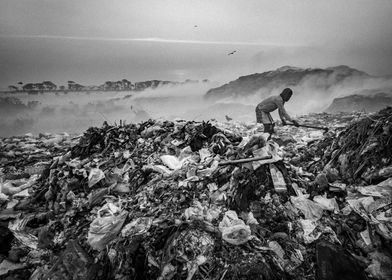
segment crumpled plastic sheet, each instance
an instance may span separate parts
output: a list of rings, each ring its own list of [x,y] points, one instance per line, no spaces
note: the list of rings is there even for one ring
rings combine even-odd
[[[183,164],[190,158],[185,158],[181,160],[180,160],[176,157],[172,155],[162,155],[160,158],[164,164],[168,167],[173,170],[177,170],[182,168]]]
[[[229,210],[224,214],[223,220],[219,224],[219,229],[222,233],[222,238],[227,242],[233,245],[240,245],[245,243],[249,241],[251,237],[251,231],[249,226],[245,225],[244,221],[239,219],[235,211]]]
[[[318,221],[313,220],[301,219],[300,218],[299,223],[301,226],[304,233],[303,236],[304,241],[307,245],[319,239],[321,235],[326,234],[328,235],[330,239],[336,243],[337,243],[341,244],[337,237],[335,232],[333,231],[331,227],[323,225]]]
[[[270,159],[260,160],[252,162],[252,166],[254,170],[265,164],[277,162],[281,160],[282,160],[282,152],[279,146],[275,141],[269,140],[264,147],[261,148],[254,151],[253,152],[254,157],[266,157],[271,156],[272,158]]]
[[[28,247],[32,249],[37,249],[38,247],[38,237],[29,233],[28,234],[25,230],[27,223],[33,219],[34,218],[34,214],[29,214],[20,219],[21,218],[18,218],[10,222],[8,227],[10,231],[14,234],[15,238],[20,241],[23,245]]]
[[[105,174],[104,173],[101,169],[97,168],[92,168],[94,169],[91,169],[89,174],[88,179],[89,180],[88,185],[90,188],[96,184],[100,181],[105,178]]]
[[[186,220],[205,220],[210,222],[218,218],[221,211],[217,207],[211,206],[213,207],[204,206],[198,201],[194,201],[193,206],[187,208],[184,213]]]
[[[313,199],[313,201],[317,203],[325,210],[331,211],[335,213],[338,213],[339,211],[339,207],[334,197],[329,199],[324,196],[315,196]]]
[[[322,217],[323,213],[323,209],[316,203],[308,199],[304,196],[301,196],[297,197],[291,196],[291,200],[292,204],[304,214],[305,218],[305,219],[314,220],[318,220]]]
[[[365,186],[357,187],[356,190],[362,194],[367,196],[380,197],[378,198],[387,197],[392,197],[392,178],[390,178],[376,185]]]
[[[128,212],[123,210],[118,212],[118,214],[109,211],[109,216],[101,216],[100,211],[98,211],[98,216],[94,219],[90,225],[87,238],[88,242],[92,248],[100,251],[104,249],[108,243],[115,239],[117,235],[121,230],[124,223],[128,215]]]
[[[151,217],[140,217],[136,219],[125,225],[121,231],[121,235],[124,237],[139,235],[141,235],[147,233],[150,228],[152,224],[153,220]]]

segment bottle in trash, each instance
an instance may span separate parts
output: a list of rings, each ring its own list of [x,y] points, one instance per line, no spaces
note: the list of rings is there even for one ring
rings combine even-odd
[[[270,164],[270,171],[274,186],[276,192],[286,192],[287,190],[287,186],[282,173],[281,172],[274,164]]]

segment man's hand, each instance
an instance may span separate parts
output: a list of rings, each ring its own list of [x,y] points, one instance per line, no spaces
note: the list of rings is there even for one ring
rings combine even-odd
[[[299,123],[295,120],[292,120],[293,124],[297,127],[299,127]]]
[[[282,120],[282,125],[285,126],[287,124],[285,120]]]

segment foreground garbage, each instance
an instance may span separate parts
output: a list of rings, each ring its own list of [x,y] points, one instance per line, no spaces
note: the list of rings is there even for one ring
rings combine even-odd
[[[100,128],[90,128],[82,136],[73,138],[67,134],[14,137],[0,140],[1,191],[0,230],[0,279],[259,279],[392,279],[392,109],[388,108],[374,115],[347,114],[341,115],[314,114],[298,119],[303,124],[329,124],[329,132],[284,126],[277,127],[277,133],[268,142],[260,126],[231,122],[224,123],[151,120],[140,124],[104,125]]]

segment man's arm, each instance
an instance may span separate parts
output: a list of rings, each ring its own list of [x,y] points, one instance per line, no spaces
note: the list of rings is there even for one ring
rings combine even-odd
[[[277,103],[279,115],[282,121],[286,120],[285,119],[291,122],[294,120],[289,116],[284,107],[283,101],[281,100],[277,100],[276,105]]]

